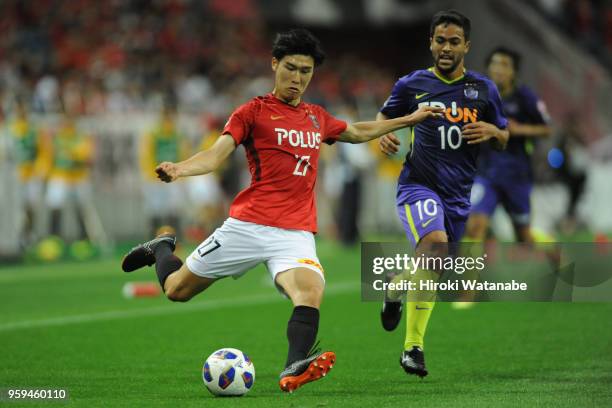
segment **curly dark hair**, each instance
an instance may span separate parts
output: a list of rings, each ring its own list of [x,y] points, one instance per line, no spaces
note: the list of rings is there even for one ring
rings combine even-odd
[[[465,41],[469,41],[470,37],[471,27],[471,23],[470,19],[461,13],[455,10],[450,10],[440,11],[433,16],[430,26],[430,37],[434,37],[433,36],[435,29],[438,25],[445,24],[453,24],[458,26],[462,28],[464,33]]]

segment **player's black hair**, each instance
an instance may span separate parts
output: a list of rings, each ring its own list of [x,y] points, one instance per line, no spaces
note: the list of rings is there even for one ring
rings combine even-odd
[[[507,56],[511,58],[513,63],[514,71],[518,73],[521,63],[521,55],[516,51],[512,49],[502,46],[498,46],[491,51],[488,55],[486,61],[486,65],[489,66],[494,55],[497,54],[501,54]]]
[[[322,64],[325,58],[325,54],[323,50],[320,42],[312,33],[305,29],[297,28],[284,32],[278,33],[273,44],[272,51],[272,56],[279,60],[288,55],[306,55],[312,57],[316,66]]]
[[[438,25],[445,24],[453,24],[458,26],[462,28],[464,33],[465,41],[469,41],[470,37],[471,25],[471,20],[467,17],[461,13],[455,10],[451,9],[451,10],[440,11],[433,16],[430,26],[430,37],[434,37],[433,36],[435,29]]]

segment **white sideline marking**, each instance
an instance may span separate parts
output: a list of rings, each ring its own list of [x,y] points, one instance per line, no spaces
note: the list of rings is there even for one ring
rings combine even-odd
[[[0,324],[0,332],[5,332],[26,329],[69,325],[101,321],[125,319],[138,317],[166,315],[203,310],[211,310],[223,308],[236,307],[262,304],[280,302],[285,299],[277,293],[274,294],[264,294],[233,299],[215,300],[169,306],[170,305],[127,310],[118,310],[85,314],[65,316],[53,318],[33,320],[29,320]],[[345,282],[327,285],[325,292],[326,295],[340,294],[353,292],[361,286],[355,282]]]

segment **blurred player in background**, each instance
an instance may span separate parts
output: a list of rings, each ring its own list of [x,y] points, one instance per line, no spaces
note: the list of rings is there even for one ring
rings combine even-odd
[[[583,222],[578,215],[577,210],[577,205],[583,194],[587,180],[587,172],[590,159],[587,146],[582,136],[581,126],[583,123],[578,112],[568,114],[564,121],[558,147],[562,154],[563,160],[561,166],[558,170],[558,174],[562,183],[567,187],[569,194],[569,201],[566,210],[565,216],[562,218],[560,228],[562,233],[569,235],[574,234],[579,227],[584,227]]]
[[[36,239],[35,230],[37,209],[42,199],[44,177],[41,160],[44,146],[44,139],[42,134],[28,117],[27,109],[23,101],[16,100],[14,116],[8,125],[8,134],[13,140],[13,145],[15,146],[22,202],[25,216],[22,232],[22,243],[25,245],[33,243]]]
[[[498,91],[494,83],[485,76],[464,69],[464,57],[470,47],[470,20],[459,12],[452,10],[437,13],[433,18],[430,27],[430,48],[434,61],[434,67],[416,71],[399,79],[394,86],[391,94],[377,116],[378,120],[400,117],[426,106],[444,107],[444,118],[423,122],[412,128],[412,148],[405,161],[397,186],[397,209],[408,238],[419,254],[442,255],[447,242],[457,242],[461,238],[470,210],[469,196],[476,171],[476,161],[482,144],[490,144],[498,149],[504,149],[508,138],[507,125]],[[423,377],[428,374],[423,353],[425,332],[434,304],[436,293],[423,293],[413,301],[409,295],[407,303],[407,332],[400,364],[407,373]],[[381,313],[382,325],[387,330],[394,330],[401,319],[402,305],[397,293],[389,293]],[[380,149],[387,154],[397,153],[401,141],[393,134],[380,138]],[[436,271],[418,270],[412,278],[416,280],[437,280]]]
[[[178,162],[188,157],[188,144],[186,139],[177,127],[176,118],[176,112],[174,106],[171,102],[166,102],[156,125],[150,132],[146,133],[142,139],[140,154],[141,171],[145,179],[143,186],[145,209],[149,218],[151,235],[155,235],[159,228],[170,227],[174,230],[180,231],[179,215],[184,197],[183,185],[178,183],[167,186],[160,185],[155,170],[157,164],[165,161]]]
[[[94,148],[93,140],[90,135],[79,129],[76,118],[71,112],[67,112],[62,115],[58,129],[54,132],[44,151],[46,156],[45,160],[48,168],[48,181],[45,202],[51,213],[51,224],[50,231],[51,235],[64,237],[62,230],[62,213],[66,203],[71,202],[75,204],[77,218],[79,230],[79,239],[85,239],[88,235],[86,220],[88,209],[92,207],[92,190],[90,180]]]
[[[510,217],[514,227],[516,239],[520,242],[533,242],[530,226],[530,195],[533,183],[531,160],[534,139],[547,137],[552,133],[544,103],[527,86],[519,84],[517,77],[520,65],[520,55],[513,50],[503,47],[496,47],[487,58],[488,75],[496,84],[502,97],[503,111],[508,120],[508,129],[510,136],[506,150],[500,152],[490,148],[484,148],[479,158],[479,168],[472,190],[471,198],[472,208],[466,228],[466,239],[472,241],[481,241],[485,239],[491,218],[498,204],[502,204]]]
[[[182,162],[162,162],[156,170],[161,180],[171,183],[179,178],[207,174],[217,169],[240,144],[244,146],[252,179],[249,187],[238,194],[231,207],[229,218],[183,262],[173,254],[176,240],[173,235],[162,235],[133,249],[124,259],[122,269],[127,272],[155,263],[160,284],[171,301],[186,301],[207,288],[219,279],[230,276],[237,278],[261,263],[265,264],[279,290],[290,298],[294,306],[287,328],[289,347],[285,369],[281,372],[279,387],[289,393],[304,384],[321,378],[331,369],[335,361],[335,353],[316,350],[315,344],[319,323],[319,311],[324,289],[324,273],[317,256],[314,237],[317,227],[314,189],[316,182],[319,155],[322,145],[336,142],[363,143],[390,132],[436,116],[439,108],[423,107],[406,116],[391,120],[349,124],[334,117],[318,105],[302,102],[302,96],[309,84],[316,66],[323,62],[324,55],[318,40],[306,30],[296,29],[278,35],[273,46],[271,66],[275,76],[274,90],[270,93],[253,99],[236,109],[227,122],[221,135],[212,147]]]

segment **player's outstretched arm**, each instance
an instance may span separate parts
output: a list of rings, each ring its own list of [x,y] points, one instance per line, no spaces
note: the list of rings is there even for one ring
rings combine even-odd
[[[364,143],[397,130],[407,127],[413,126],[429,118],[442,117],[443,110],[439,107],[423,106],[409,115],[392,119],[377,121],[356,122],[348,125],[346,130],[340,136],[338,140],[343,142],[354,143]]]
[[[520,123],[512,119],[508,119],[508,130],[511,137],[539,137],[546,138],[550,136],[552,132],[552,128],[548,125],[544,124],[534,124]]]
[[[215,144],[208,149],[197,153],[188,159],[178,163],[164,162],[158,165],[155,170],[159,179],[167,183],[172,182],[181,177],[193,176],[206,174],[216,170],[225,159],[235,150],[236,146],[233,138],[226,134],[219,137]]]
[[[401,143],[398,137],[393,133],[388,134],[384,135],[378,139],[380,149],[384,154],[389,155],[393,155],[399,151],[399,147]],[[382,113],[383,112],[378,112],[376,116],[376,121],[380,121],[387,120],[387,116]]]
[[[462,137],[467,140],[467,144],[473,144],[482,143],[487,141],[491,141],[493,147],[498,150],[504,150],[506,146],[509,137],[509,133],[507,129],[499,129],[493,124],[481,121],[467,124],[462,128]]]

